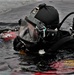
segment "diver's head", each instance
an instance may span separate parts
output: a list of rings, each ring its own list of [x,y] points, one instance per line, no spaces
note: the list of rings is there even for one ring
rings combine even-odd
[[[46,26],[44,27],[49,27],[50,29],[54,29],[58,27],[59,21],[59,16],[58,12],[53,6],[49,6],[45,4],[41,4],[35,8],[31,11],[30,15],[25,18],[26,20],[32,24],[37,26],[43,24]]]
[[[47,28],[51,29],[55,30],[54,29],[58,28],[59,20],[59,16],[58,12],[53,6],[49,6],[45,4],[41,4],[36,7],[31,11],[29,16],[25,17],[25,20],[21,26],[25,26],[23,25],[26,24],[27,33],[28,31],[30,35],[30,38],[31,36],[33,41],[39,41],[36,39],[40,38],[37,36],[42,35],[40,36],[45,37],[46,36],[45,31],[46,33]],[[25,23],[24,24],[24,22],[25,22]],[[23,30],[24,32],[24,29]]]

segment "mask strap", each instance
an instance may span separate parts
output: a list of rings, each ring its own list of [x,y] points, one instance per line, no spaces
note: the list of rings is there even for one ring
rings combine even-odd
[[[43,33],[43,37],[47,36],[46,35],[45,33],[46,31],[46,27],[44,25]]]
[[[36,25],[36,29],[40,32],[43,32],[43,38],[47,35],[45,34],[46,32],[46,27],[44,25],[42,29],[39,29]]]

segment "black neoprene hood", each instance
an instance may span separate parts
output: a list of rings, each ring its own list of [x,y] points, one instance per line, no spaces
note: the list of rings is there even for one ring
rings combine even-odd
[[[58,27],[59,21],[59,14],[57,10],[52,6],[47,6],[47,5],[39,9],[39,12],[38,10],[37,14],[33,17],[44,23],[46,27],[48,27],[52,29],[54,29]],[[27,21],[28,21],[33,24],[33,22],[29,20],[28,19],[27,17]]]

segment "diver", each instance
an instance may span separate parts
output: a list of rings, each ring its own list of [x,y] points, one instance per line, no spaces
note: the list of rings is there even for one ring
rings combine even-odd
[[[52,6],[47,5],[44,3],[42,4],[40,4],[31,11],[29,16],[26,16],[24,20],[20,20],[19,22],[20,26],[20,30],[18,32],[18,36],[14,39],[13,44],[15,52],[16,51],[24,50],[25,51],[27,55],[32,55],[36,57],[37,58],[33,61],[35,61],[39,62],[41,59],[47,61],[48,63],[48,60],[53,59],[54,59],[57,52],[57,50],[53,48],[56,48],[52,46],[55,44],[56,44],[56,42],[64,37],[69,36],[70,34],[69,32],[60,30],[58,29],[59,27],[59,14],[57,10],[57,9]]]

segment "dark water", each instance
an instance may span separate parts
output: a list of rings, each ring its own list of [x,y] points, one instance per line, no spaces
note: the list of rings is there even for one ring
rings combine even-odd
[[[13,54],[14,52],[13,48],[12,47],[12,41],[5,42],[4,40],[0,39],[0,75],[6,75],[7,72],[7,75],[11,75],[9,74],[12,69],[17,66],[16,63],[17,60],[15,59],[18,57]],[[18,62],[17,61],[17,63],[18,63]]]

